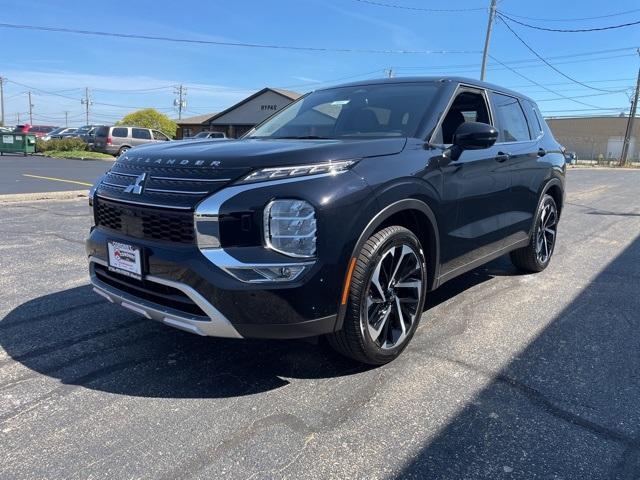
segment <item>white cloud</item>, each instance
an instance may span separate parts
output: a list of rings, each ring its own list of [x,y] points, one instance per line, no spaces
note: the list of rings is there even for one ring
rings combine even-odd
[[[101,121],[115,120],[130,111],[144,107],[154,107],[174,117],[172,102],[175,97],[173,86],[180,84],[179,80],[139,75],[99,75],[65,71],[10,70],[3,72],[8,81],[6,85],[6,96],[9,97],[6,106],[6,121],[13,124],[16,120],[16,114],[20,112],[21,121],[27,121],[28,101],[25,91],[31,90],[34,107],[34,123],[62,123],[65,111],[69,112],[70,119],[76,124],[83,120],[83,107],[79,100],[84,96],[84,88],[89,86],[91,99],[95,102],[91,109]],[[256,91],[252,89],[241,89],[213,83],[190,83],[185,85],[187,89],[187,115],[219,111],[225,109]],[[142,92],[135,90],[153,89],[160,89]],[[46,94],[45,92],[57,93],[57,95]],[[105,102],[112,105],[99,105]]]

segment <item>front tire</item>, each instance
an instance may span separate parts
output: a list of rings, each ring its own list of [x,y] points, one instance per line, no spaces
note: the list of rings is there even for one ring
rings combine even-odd
[[[510,255],[512,262],[515,266],[524,271],[534,273],[542,271],[549,265],[555,246],[557,233],[558,215],[557,207],[555,201],[551,195],[544,195],[537,211],[534,227],[529,244],[525,247],[511,252]]]
[[[375,365],[381,365],[390,362],[400,355],[411,339],[418,325],[424,304],[427,281],[426,265],[421,245],[417,237],[408,229],[398,226],[392,226],[384,229],[371,236],[364,245],[357,259],[350,285],[347,310],[342,329],[328,336],[329,343],[340,353],[360,362]]]

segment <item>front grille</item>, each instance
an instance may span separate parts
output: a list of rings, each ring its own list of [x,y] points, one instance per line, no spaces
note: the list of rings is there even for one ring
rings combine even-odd
[[[192,168],[175,166],[171,167],[156,165],[152,163],[136,164],[128,164],[117,161],[102,179],[96,191],[96,195],[105,199],[133,204],[141,204],[176,210],[192,210],[201,200],[223,188],[248,172],[249,168]],[[134,185],[137,180],[140,188],[136,193],[126,191],[129,186]],[[146,174],[143,181],[139,179],[142,174]]]
[[[94,263],[94,273],[99,280],[106,284],[144,300],[188,314],[208,318],[204,311],[196,304],[183,292],[175,288],[154,282],[144,280],[139,280],[110,271],[105,266]]]
[[[189,244],[195,241],[193,213],[186,211],[173,211],[166,209],[157,209],[130,205],[107,201],[101,198],[95,198],[95,222],[97,226],[120,232],[130,237],[145,239]]]

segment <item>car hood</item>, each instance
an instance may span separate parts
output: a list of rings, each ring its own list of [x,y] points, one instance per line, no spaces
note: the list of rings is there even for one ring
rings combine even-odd
[[[253,139],[224,141],[208,140],[153,143],[131,149],[119,158],[97,186],[95,192],[98,202],[96,208],[110,219],[117,206],[107,204],[111,201],[179,209],[192,209],[202,199],[232,183],[257,168],[280,166],[290,166],[395,154],[402,150],[406,142],[405,138],[387,139],[347,140],[279,140]]]
[[[117,160],[128,163],[143,163],[167,166],[173,165],[181,167],[215,167],[225,169],[241,169],[319,163],[328,161],[389,155],[401,152],[406,142],[406,138],[391,138],[387,139],[312,140],[284,139],[248,139],[221,141],[217,140],[203,140],[156,143],[135,148],[128,151],[124,158]]]

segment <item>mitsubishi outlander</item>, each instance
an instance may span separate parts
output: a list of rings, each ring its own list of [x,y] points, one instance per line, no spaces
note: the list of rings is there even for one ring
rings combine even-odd
[[[396,358],[411,340],[422,315],[426,295],[449,280],[506,253],[523,272],[538,272],[548,267],[556,242],[558,222],[563,206],[566,165],[563,152],[532,99],[498,86],[463,78],[413,78],[407,77],[359,82],[318,90],[303,96],[237,140],[164,142],[133,148],[122,154],[89,194],[95,221],[86,245],[93,289],[105,298],[147,318],[200,335],[226,337],[295,338],[326,335],[332,347],[357,361],[381,365]]]

